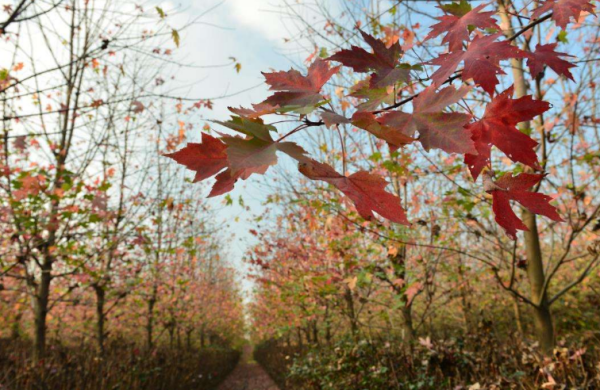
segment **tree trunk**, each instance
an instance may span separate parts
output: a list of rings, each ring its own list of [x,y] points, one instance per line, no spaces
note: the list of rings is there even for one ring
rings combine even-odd
[[[412,317],[412,304],[408,302],[408,298],[403,290],[400,294],[400,298],[403,305],[401,310],[404,340],[411,345],[415,338],[415,334]],[[398,249],[397,253],[389,259],[393,266],[395,276],[407,283],[406,261],[407,253],[406,246],[402,245]]]
[[[465,323],[466,332],[472,335],[475,329],[476,321],[474,321],[474,317],[472,311],[471,303],[468,298],[470,291],[468,280],[465,276],[464,271],[464,266],[461,258],[459,258],[459,263],[458,272],[460,284],[461,284],[460,289],[461,305],[463,310],[463,314]]]
[[[19,311],[15,317],[14,321],[11,325],[11,334],[10,339],[15,340],[19,339],[21,335],[21,331],[20,322],[23,315],[21,311]]]
[[[522,320],[521,311],[521,310],[517,296],[513,296],[513,305],[514,311],[515,321],[517,328],[518,333],[521,338],[523,337],[525,333]]]
[[[533,308],[535,331],[542,352],[547,355],[551,354],[554,347],[554,329],[552,316],[548,302],[547,295],[544,290],[545,279],[542,254],[535,214],[534,214],[525,209],[522,214],[522,219],[528,230],[524,232],[527,258],[527,272],[530,285],[531,299],[535,305]],[[513,72],[515,92],[515,97],[519,98],[527,95],[527,87],[524,75],[522,59],[513,58],[511,61]],[[506,35],[512,35],[513,31],[510,19],[504,6],[503,0],[499,0],[499,12],[501,19],[503,29]],[[528,122],[524,124],[525,129],[530,127],[530,123]]]
[[[350,323],[352,335],[356,337],[358,333],[358,325],[356,319],[355,313],[354,302],[352,292],[350,288],[346,287],[345,289],[344,298],[346,302],[347,317],[348,317]]]
[[[147,347],[149,350],[152,349],[153,345],[153,334],[154,316],[153,309],[154,311],[155,300],[151,298],[148,302],[148,315],[146,329],[147,343]]]
[[[46,258],[42,266],[42,272],[40,280],[34,299],[34,322],[35,326],[34,333],[34,358],[37,360],[42,359],[45,355],[48,307],[50,290],[52,264],[50,259]]]
[[[406,302],[404,302],[404,306],[401,308],[401,312],[403,320],[403,324],[404,338],[408,344],[412,344],[415,338],[415,334],[414,329],[412,317],[412,307]],[[404,301],[406,300],[406,296],[404,295]]]
[[[98,350],[101,356],[104,356],[105,348],[105,314],[104,310],[105,302],[105,291],[102,286],[96,285],[94,288],[96,295],[96,314],[97,318],[96,327],[96,335],[98,346]]]
[[[188,329],[186,332],[186,345],[188,350],[191,350],[192,347],[191,340],[192,329]]]
[[[531,295],[532,301],[537,305],[533,307],[534,323],[537,338],[541,349],[544,354],[548,355],[552,353],[555,344],[553,320],[548,301],[547,295],[544,290],[545,277],[544,272],[541,250],[535,215],[526,210],[522,214],[524,223],[530,230],[525,232],[525,238],[527,258],[527,272],[530,285]]]

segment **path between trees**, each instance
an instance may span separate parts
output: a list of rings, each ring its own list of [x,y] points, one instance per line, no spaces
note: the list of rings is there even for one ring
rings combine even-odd
[[[218,388],[217,390],[280,390],[259,364],[252,359],[252,349],[248,347],[244,349],[243,354],[236,368]]]

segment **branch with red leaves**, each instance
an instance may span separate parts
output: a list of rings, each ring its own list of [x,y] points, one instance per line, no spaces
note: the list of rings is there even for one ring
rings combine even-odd
[[[497,94],[496,88],[500,83],[499,77],[505,74],[499,63],[512,59],[526,60],[533,80],[548,66],[560,76],[573,80],[570,70],[576,65],[566,60],[570,55],[555,51],[557,44],[537,45],[535,52],[523,51],[511,42],[549,18],[564,29],[571,20],[578,20],[582,12],[595,13],[589,0],[547,0],[532,12],[533,20],[512,36],[503,40],[492,11],[484,11],[488,4],[482,4],[473,9],[467,2],[440,5],[444,13],[432,27],[424,42],[441,37],[449,51],[420,64],[402,63],[404,52],[398,42],[388,44],[362,31],[360,33],[369,50],[356,46],[341,50],[328,58],[314,60],[305,76],[296,70],[263,73],[273,95],[251,108],[229,108],[234,115],[228,122],[217,122],[240,135],[215,138],[204,133],[202,144],[192,144],[168,156],[196,172],[196,182],[215,176],[216,181],[209,196],[219,195],[231,190],[239,179],[244,180],[255,174],[263,174],[277,162],[277,152],[282,152],[299,162],[299,172],[309,179],[326,182],[345,194],[354,204],[359,215],[369,221],[378,215],[396,223],[408,225],[409,221],[398,197],[386,191],[387,181],[377,174],[361,171],[344,176],[327,164],[312,159],[302,147],[286,139],[299,131],[324,125],[328,127],[350,124],[387,143],[392,152],[419,141],[425,150],[439,149],[447,153],[462,155],[467,169],[475,181],[484,172],[483,189],[491,195],[497,223],[514,239],[517,231],[527,229],[511,208],[511,200],[534,212],[556,221],[562,221],[549,197],[530,190],[543,179],[544,174],[506,174],[496,181],[491,170],[491,151],[494,146],[514,163],[524,165],[535,171],[542,171],[535,149],[538,143],[516,127],[518,123],[531,120],[549,110],[549,103],[526,96],[513,100],[513,87]],[[349,96],[361,101],[350,118],[323,107],[327,102],[321,92],[325,84],[344,68],[366,76],[352,88]],[[264,122],[263,115],[296,113],[301,125],[276,140],[270,136],[277,128]],[[463,113],[450,110],[475,90],[491,97],[480,119],[476,119],[470,111]],[[398,91],[414,90],[413,75],[423,65],[438,67],[430,77],[431,85],[391,105],[383,105],[398,98]],[[410,112],[398,110],[409,102],[413,104]],[[457,88],[449,84],[460,79],[463,85]],[[309,119],[316,111],[321,120]],[[330,68],[329,61],[341,64]]]

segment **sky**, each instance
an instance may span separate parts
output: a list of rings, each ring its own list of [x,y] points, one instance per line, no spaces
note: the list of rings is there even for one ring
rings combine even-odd
[[[184,62],[204,66],[227,63],[230,57],[235,57],[242,66],[238,74],[232,66],[204,69],[184,68],[177,74],[177,78],[194,84],[184,94],[190,97],[210,98],[234,94],[230,97],[214,100],[214,109],[201,112],[207,119],[226,120],[230,117],[226,106],[249,106],[265,99],[269,94],[260,71],[279,70],[288,70],[295,64],[301,63],[308,55],[294,43],[285,43],[284,38],[291,36],[282,17],[277,8],[285,5],[285,0],[190,0],[180,3],[159,3],[166,10],[177,6],[185,12],[177,16],[176,22],[184,22],[202,15],[197,24],[181,33],[181,44],[177,54]],[[218,212],[219,221],[226,225],[223,235],[232,239],[229,249],[229,260],[243,275],[249,267],[242,262],[243,255],[256,241],[249,231],[257,226],[250,220],[264,212],[262,204],[266,199],[267,189],[261,186],[260,181],[253,177],[246,181],[237,183],[235,189],[229,194],[234,200],[234,206],[223,207],[224,197],[211,198],[209,202]],[[251,210],[246,210],[237,203],[240,197]],[[243,285],[247,291],[252,286],[246,280]],[[203,186],[203,196],[209,192],[209,186]],[[248,90],[238,94],[235,92]]]

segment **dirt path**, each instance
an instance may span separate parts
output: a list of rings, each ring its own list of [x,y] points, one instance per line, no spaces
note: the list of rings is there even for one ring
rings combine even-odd
[[[252,359],[252,352],[250,347],[244,349],[243,354],[238,365],[228,377],[218,388],[218,390],[279,390],[277,386],[257,362]]]

